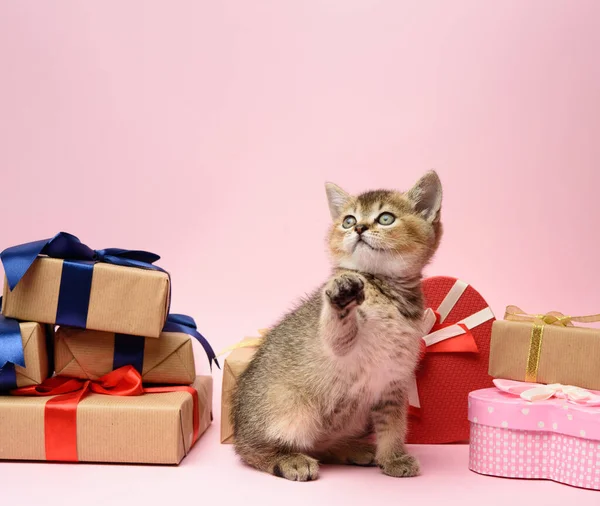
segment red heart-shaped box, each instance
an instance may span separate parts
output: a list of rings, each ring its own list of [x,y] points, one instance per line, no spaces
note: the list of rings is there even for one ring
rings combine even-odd
[[[495,318],[484,298],[471,286],[456,278],[438,276],[424,279],[423,285],[426,307],[431,308],[436,314],[438,321],[432,332],[437,329],[452,330],[447,328],[452,324],[454,329],[461,327],[465,331],[460,335],[448,338],[436,344],[428,345],[416,373],[419,409],[411,408],[407,444],[435,444],[468,442],[470,430],[468,418],[468,395],[472,391],[493,386],[492,379],[488,374],[489,353],[492,324]]]

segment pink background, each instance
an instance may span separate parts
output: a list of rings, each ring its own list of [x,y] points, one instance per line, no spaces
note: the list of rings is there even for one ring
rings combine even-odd
[[[600,124],[600,3],[594,0],[560,1],[391,1],[362,0],[292,1],[61,1],[31,2],[6,0],[0,3],[0,148],[2,237],[0,247],[51,236],[60,230],[70,231],[96,249],[115,246],[159,252],[174,279],[173,310],[193,314],[217,350],[272,322],[300,296],[322,281],[329,271],[323,240],[329,220],[323,185],[329,179],[354,192],[376,187],[407,188],[430,167],[438,170],[445,188],[444,218],[447,234],[437,257],[426,273],[460,276],[481,291],[499,317],[513,303],[531,311],[561,310],[568,313],[600,312],[598,259]],[[212,485],[238,482],[249,491],[269,487],[274,495],[289,486],[237,467],[229,448],[218,447],[215,425],[181,470],[167,470],[81,466],[68,471],[80,487],[95,485],[85,502],[102,504],[102,478],[156,483],[155,475],[182,481],[190,492],[203,475]],[[506,490],[505,481],[481,478],[465,472],[467,454],[429,450],[423,481],[401,482],[380,477],[375,470],[343,470],[329,479],[344,490],[327,498],[372,498],[374,485],[397,499],[424,489],[418,484],[439,478],[447,489],[425,487],[456,504],[467,483]],[[512,491],[549,489],[558,494],[576,493],[567,487],[520,483]],[[15,476],[65,466],[2,466]],[[358,493],[356,477],[373,479]],[[502,492],[496,492],[487,504],[501,504]],[[231,477],[214,465],[231,465]],[[158,498],[152,487],[139,493]],[[325,490],[326,479],[309,490]],[[161,493],[178,495],[171,485]]]

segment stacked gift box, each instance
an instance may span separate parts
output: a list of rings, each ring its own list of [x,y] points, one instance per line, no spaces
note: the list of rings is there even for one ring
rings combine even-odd
[[[192,339],[198,340],[208,355],[209,363],[215,361],[214,353],[191,317],[170,313],[171,280],[168,273],[153,263],[160,258],[152,253],[118,249],[92,250],[70,234],[60,233],[53,238],[8,248],[0,254],[5,273],[0,322],[0,440],[0,459],[178,464],[212,422],[212,376],[196,376]]]
[[[494,387],[473,391],[469,397],[469,420],[471,425],[470,468],[477,473],[495,476],[514,478],[545,479],[589,489],[600,490],[600,377],[600,329],[586,326],[600,320],[600,316],[570,317],[557,312],[542,314],[528,314],[514,306],[508,306],[504,319],[494,322],[492,330],[489,369],[490,375],[494,377]]]

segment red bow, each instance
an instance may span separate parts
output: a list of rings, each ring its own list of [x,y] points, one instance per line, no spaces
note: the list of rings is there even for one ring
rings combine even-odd
[[[478,353],[478,350],[475,339],[470,329],[465,324],[461,323],[452,324],[450,323],[440,323],[441,317],[437,311],[433,311],[436,317],[436,322],[430,331],[430,334],[440,330],[454,326],[460,327],[465,333],[453,337],[428,346],[426,346],[426,353],[432,353],[465,352],[474,353]]]
[[[475,338],[471,331],[465,324],[461,323],[454,324],[448,323],[441,323],[441,316],[437,311],[433,311],[437,320],[429,332],[428,336],[438,331],[452,327],[460,328],[465,332],[448,338],[427,346],[426,340],[427,336],[420,341],[420,355],[419,362],[425,359],[425,356],[430,353],[478,353],[478,349],[476,343]],[[409,414],[420,419],[421,413],[419,407],[409,405]]]
[[[49,378],[39,385],[24,387],[11,391],[11,395],[30,396],[55,396],[46,402],[44,415],[46,460],[78,462],[77,446],[77,405],[91,392],[105,395],[120,396],[136,396],[148,393],[164,393],[178,391],[186,391],[192,395],[193,403],[193,443],[198,439],[199,433],[198,394],[192,387],[178,386],[143,388],[141,375],[135,368],[129,365],[115,370],[101,377],[97,380],[84,380],[59,376]]]

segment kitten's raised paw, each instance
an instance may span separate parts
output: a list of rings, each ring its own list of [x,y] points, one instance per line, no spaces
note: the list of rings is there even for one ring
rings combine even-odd
[[[378,464],[384,474],[394,477],[412,477],[420,475],[420,467],[417,459],[408,453],[404,453],[393,457],[386,461]]]
[[[349,305],[354,302],[358,305],[362,304],[365,298],[364,291],[364,282],[359,276],[351,274],[343,274],[330,281],[329,285],[326,290],[326,294],[333,306],[339,310],[343,310]]]
[[[293,454],[281,457],[275,464],[273,468],[273,475],[293,481],[311,481],[317,479],[318,475],[318,461],[302,454]]]

